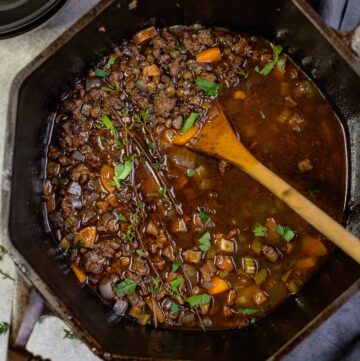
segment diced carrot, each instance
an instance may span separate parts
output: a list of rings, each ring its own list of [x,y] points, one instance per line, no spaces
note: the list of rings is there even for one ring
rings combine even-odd
[[[236,90],[233,94],[234,98],[240,100],[245,100],[247,96],[245,92],[241,90]]]
[[[71,268],[72,270],[80,282],[82,283],[86,282],[87,278],[87,277],[84,271],[82,270],[77,266],[73,264],[72,263]]]
[[[279,238],[279,234],[275,231],[276,223],[273,217],[266,219],[265,226],[267,229],[267,236],[268,240],[272,241],[277,239]]]
[[[193,137],[195,137],[198,132],[198,128],[199,129],[197,126],[193,126],[190,130],[184,133],[183,132],[179,132],[172,141],[173,144],[178,145],[184,145],[190,141]]]
[[[212,48],[204,50],[196,54],[196,61],[200,63],[211,63],[221,61],[222,58],[220,49],[217,47],[213,48]]]
[[[140,189],[145,193],[154,193],[158,192],[159,187],[155,181],[152,176],[148,176],[142,183]]]
[[[208,290],[209,294],[212,295],[218,294],[227,291],[229,288],[230,290],[230,283],[220,277],[216,276],[213,277],[212,277],[210,282],[211,284],[210,288]]]
[[[82,229],[76,234],[74,240],[74,244],[76,245],[81,242],[81,245],[86,248],[92,248],[96,240],[97,233],[96,228],[95,226],[91,226]]]
[[[106,164],[104,164],[101,168],[100,172],[100,176],[101,182],[104,188],[110,193],[114,191],[115,189],[115,187],[109,182],[112,182],[114,175],[115,177],[115,173],[114,168]]]
[[[175,188],[175,189],[179,190],[183,188],[188,182],[188,178],[185,175],[181,174],[180,174],[174,186]]]
[[[297,260],[295,266],[300,269],[308,269],[313,268],[315,267],[317,263],[317,259],[314,257],[307,257],[309,258],[304,258]]]
[[[307,256],[316,256],[314,257],[326,255],[328,253],[326,248],[319,238],[311,236],[304,236],[302,242],[302,247],[303,253]]]
[[[161,74],[161,72],[159,68],[156,64],[151,64],[153,65],[148,65],[143,68],[143,75],[150,77],[155,76],[160,76]]]
[[[132,38],[132,42],[136,45],[140,45],[144,43],[157,35],[158,35],[156,28],[152,26],[152,27],[147,28],[142,30],[135,34]]]

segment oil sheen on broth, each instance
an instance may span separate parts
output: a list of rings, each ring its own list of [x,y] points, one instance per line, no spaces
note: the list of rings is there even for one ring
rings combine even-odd
[[[264,316],[288,297],[298,291],[331,250],[331,246],[325,239],[274,196],[244,173],[224,162],[195,153],[182,145],[194,141],[195,130],[210,117],[212,103],[216,100],[221,102],[242,142],[258,159],[336,219],[341,220],[346,188],[346,158],[343,130],[334,113],[314,85],[282,51],[281,47],[259,38],[196,26],[178,26],[162,29],[148,28],[134,35],[131,41],[125,41],[78,82],[60,105],[48,151],[47,179],[44,185],[44,199],[55,237],[79,281],[88,285],[119,314],[130,318],[140,324],[171,327],[222,328],[243,327]]]

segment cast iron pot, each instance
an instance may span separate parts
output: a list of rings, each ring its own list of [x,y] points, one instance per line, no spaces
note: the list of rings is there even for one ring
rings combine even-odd
[[[66,259],[56,246],[48,224],[41,195],[46,161],[45,155],[54,116],[60,100],[99,58],[108,52],[124,38],[149,25],[166,26],[176,24],[191,24],[197,22],[211,26],[216,25],[261,36],[282,44],[290,55],[317,84],[340,118],[346,131],[349,160],[348,176],[349,190],[344,222],[355,235],[360,235],[360,180],[357,176],[360,165],[360,66],[338,36],[324,25],[304,0],[242,0],[176,0],[140,0],[135,10],[129,10],[128,1],[104,0],[19,74],[13,84],[8,119],[6,154],[2,198],[3,203],[2,224],[3,239],[8,240],[15,261],[56,312],[67,321],[94,351],[106,358],[202,360],[243,360],[277,358],[283,355],[319,323],[325,319],[346,299],[359,288],[360,267],[341,251],[336,250],[299,294],[289,300],[264,319],[247,329],[208,332],[160,329],[139,326],[114,314],[109,306],[103,303],[86,285],[81,287],[70,270]]]

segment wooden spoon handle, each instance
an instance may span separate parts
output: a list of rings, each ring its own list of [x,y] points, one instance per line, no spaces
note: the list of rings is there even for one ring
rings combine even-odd
[[[297,213],[310,224],[360,264],[360,240],[349,232],[346,229],[307,199],[292,187],[274,173],[256,160],[250,167],[244,168],[240,166],[244,171],[254,178],[273,193]]]

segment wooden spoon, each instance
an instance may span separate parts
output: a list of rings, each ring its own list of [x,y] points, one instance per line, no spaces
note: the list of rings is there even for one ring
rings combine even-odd
[[[242,170],[263,185],[291,208],[310,224],[360,264],[360,240],[349,232],[337,222],[316,206],[283,180],[259,162],[243,145],[236,136],[232,127],[222,109],[220,104],[216,103],[214,110],[215,116],[205,124],[197,136],[195,142],[187,143],[190,148],[227,161]]]

